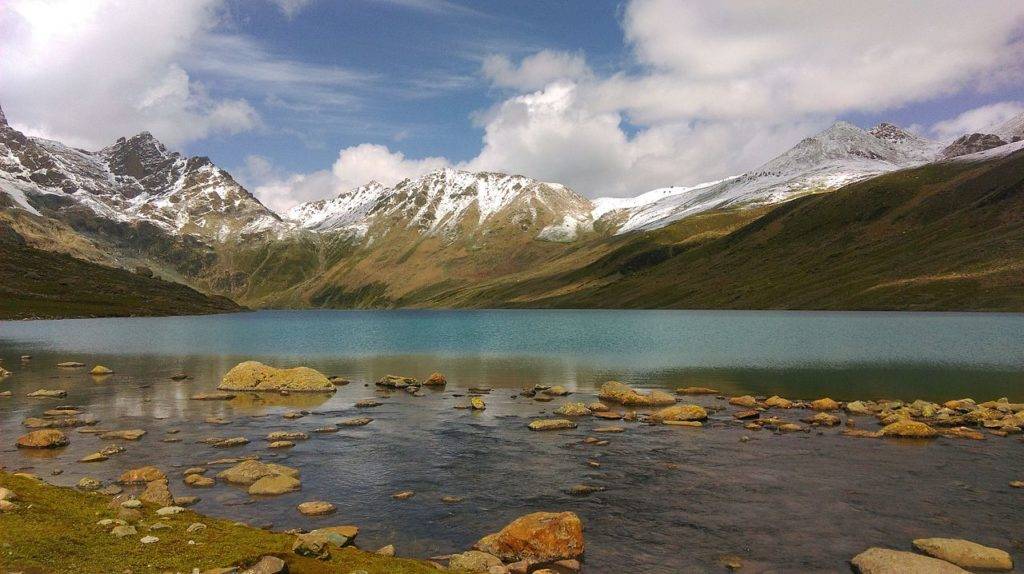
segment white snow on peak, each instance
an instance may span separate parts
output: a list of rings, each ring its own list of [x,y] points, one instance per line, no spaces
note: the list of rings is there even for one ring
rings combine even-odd
[[[999,136],[1005,141],[1013,143],[1013,139],[1024,139],[1024,112],[1004,122],[993,130],[994,134]]]

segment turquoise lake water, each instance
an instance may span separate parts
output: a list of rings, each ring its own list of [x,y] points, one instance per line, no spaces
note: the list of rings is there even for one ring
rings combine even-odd
[[[219,316],[0,322],[0,365],[14,373],[0,383],[12,396],[0,398],[0,467],[34,472],[53,483],[70,486],[86,475],[109,483],[126,469],[154,463],[168,473],[174,495],[200,495],[197,511],[279,529],[355,524],[362,528],[357,542],[367,550],[394,543],[400,555],[423,558],[462,550],[519,515],[538,510],[573,510],[586,524],[586,573],[663,573],[723,571],[722,556],[741,556],[745,572],[848,572],[847,559],[873,544],[909,550],[912,538],[935,536],[966,538],[1005,549],[1024,561],[1024,507],[1010,480],[1024,480],[1024,444],[1019,435],[975,441],[942,437],[928,443],[843,437],[843,426],[786,434],[746,430],[723,399],[712,396],[686,398],[713,411],[704,429],[686,429],[582,418],[577,429],[548,433],[530,432],[527,423],[570,401],[593,402],[599,384],[614,378],[644,389],[711,385],[726,395],[751,394],[846,400],[880,398],[945,400],[967,396],[1024,402],[1024,314],[957,314],[631,311],[269,311]],[[109,443],[68,428],[71,445],[54,451],[30,452],[13,448],[23,421],[57,405],[76,405],[99,420],[98,428],[143,428],[147,435],[104,463],[75,462]],[[250,358],[281,366],[305,365],[353,380],[333,394],[241,394],[232,401],[192,401],[191,394],[213,391],[228,368]],[[251,498],[243,489],[222,483],[208,489],[191,489],[180,482],[183,469],[247,454],[301,469],[302,491],[277,497]],[[419,396],[378,390],[372,382],[389,373],[425,378],[435,370],[447,375],[448,386]],[[311,436],[287,451],[267,449],[266,434],[281,430],[302,430]],[[545,403],[518,395],[520,388],[562,384],[574,394]],[[339,510],[329,517],[303,517],[294,507],[305,500],[330,500]],[[482,412],[453,409],[480,385],[493,387]],[[116,374],[94,379],[83,369],[59,369],[56,363],[70,360],[109,366]],[[353,416],[372,416],[371,424],[319,435],[313,430]],[[250,444],[220,450],[200,442],[208,437],[248,437]],[[67,390],[64,399],[31,399],[25,395],[39,388]],[[607,488],[588,497],[569,496],[567,488],[580,483]],[[845,423],[872,430],[877,424],[872,417],[842,417]],[[372,396],[384,404],[374,409],[357,409],[354,402]],[[808,411],[795,409],[771,413],[796,422]],[[623,434],[594,434],[595,428],[620,423]],[[417,492],[413,500],[395,501],[390,495],[403,489]],[[588,435],[609,439],[604,447],[584,442]],[[291,421],[283,413],[305,409],[308,415]],[[445,494],[464,497],[461,504],[443,504]],[[192,380],[170,381],[179,371]]]

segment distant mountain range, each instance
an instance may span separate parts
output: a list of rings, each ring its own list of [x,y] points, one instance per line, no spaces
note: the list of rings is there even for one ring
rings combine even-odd
[[[1008,161],[1021,155],[1024,113],[988,134],[967,134],[953,142],[932,142],[886,122],[867,131],[840,121],[750,172],[696,186],[659,188],[632,198],[587,198],[563,185],[499,173],[469,173],[445,168],[386,187],[374,181],[333,198],[301,204],[283,214],[274,213],[206,157],[186,157],[171,151],[145,131],[93,153],[23,134],[9,126],[0,110],[0,222],[32,249],[57,252],[92,263],[129,270],[142,267],[211,295],[223,295],[247,305],[296,307],[511,306],[540,302],[539,294],[505,289],[509,284],[530,284],[538,278],[583,273],[563,280],[552,299],[571,307],[581,290],[580,279],[603,285],[609,277],[585,277],[591,266],[657,238],[681,234],[688,244],[724,237],[804,196],[817,196],[894,171],[901,173],[954,162],[959,165]],[[586,306],[614,306],[625,303],[608,300],[587,299]],[[650,296],[650,306],[673,306],[670,298]]]

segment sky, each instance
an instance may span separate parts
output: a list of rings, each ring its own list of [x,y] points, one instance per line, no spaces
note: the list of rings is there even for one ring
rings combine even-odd
[[[888,120],[940,141],[988,128],[1024,111],[1024,2],[1017,0],[826,1],[792,0],[693,1],[687,0],[134,0],[4,0],[0,2],[0,102],[11,124],[25,132],[94,151],[144,129],[183,154],[210,156],[274,210],[284,211],[300,202],[331,197],[374,179],[388,185],[441,167],[515,173],[564,184],[589,197],[634,195],[659,187],[697,184],[750,170],[838,119],[866,127]]]

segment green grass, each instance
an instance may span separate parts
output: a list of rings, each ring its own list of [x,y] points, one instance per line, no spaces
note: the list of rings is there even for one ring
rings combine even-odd
[[[0,472],[0,485],[14,491],[18,497],[18,509],[0,514],[0,572],[23,571],[27,574],[46,573],[105,574],[130,570],[135,574],[168,572],[191,572],[193,568],[206,569],[221,567],[250,565],[266,555],[275,555],[287,561],[291,574],[324,574],[364,570],[371,574],[420,574],[438,572],[433,566],[421,561],[380,556],[353,548],[331,549],[331,560],[323,561],[298,556],[291,552],[294,536],[256,529],[223,520],[206,517],[190,511],[167,517],[155,516],[156,506],[146,504],[142,524],[160,522],[170,525],[170,529],[148,532],[146,528],[137,526],[140,534],[119,539],[95,523],[104,518],[116,518],[116,511],[109,507],[110,497],[49,485],[37,480]],[[207,530],[189,535],[186,529],[193,521],[207,524]],[[149,534],[159,537],[159,542],[145,545],[138,539]]]

